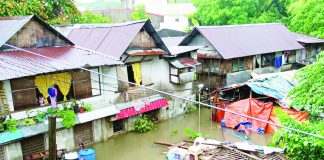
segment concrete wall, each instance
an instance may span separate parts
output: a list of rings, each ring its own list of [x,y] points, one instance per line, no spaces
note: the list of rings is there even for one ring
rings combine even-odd
[[[21,147],[21,143],[19,142],[15,142],[10,144],[5,145],[5,150],[6,160],[21,160],[23,156],[22,153]]]
[[[163,20],[160,24],[160,28],[158,29],[164,29],[164,28],[177,30],[180,31],[185,31],[185,30],[189,25],[189,21],[186,15],[165,15],[163,16]]]

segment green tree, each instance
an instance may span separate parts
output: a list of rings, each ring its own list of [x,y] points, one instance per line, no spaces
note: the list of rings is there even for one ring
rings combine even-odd
[[[286,151],[285,151],[287,159],[296,160],[304,159],[317,160],[324,160],[324,140],[319,138],[307,135],[297,132],[291,130],[285,129],[280,128],[280,129],[276,131],[275,135],[273,137],[272,142],[276,144],[281,148],[286,148]],[[280,121],[281,125],[289,127],[320,136],[324,137],[324,120],[314,121],[306,121],[302,123],[294,121],[292,117],[290,117],[284,112],[279,109],[275,111]]]
[[[70,23],[72,19],[76,16],[80,14],[73,2],[70,0],[0,0],[0,16],[23,16],[30,15],[34,14],[38,16],[42,19],[46,21],[51,24],[65,24]]]
[[[324,1],[322,0],[298,0],[294,2],[289,6],[288,11],[290,15],[290,21],[289,28],[294,31],[302,33],[307,34],[321,38],[324,38]]]
[[[94,23],[110,23],[110,19],[109,17],[105,17],[100,14],[92,12],[93,11],[85,11],[85,12],[75,18],[72,22],[73,23],[77,24]]]
[[[134,20],[145,20],[149,18],[150,17],[146,14],[145,7],[144,5],[140,5],[134,8],[135,11],[132,12],[131,19]]]
[[[265,22],[281,22],[283,18],[287,16],[286,9],[287,0],[193,0],[193,4],[196,6],[197,10],[193,17],[198,20],[201,25],[217,25],[240,24],[252,23]]]
[[[317,56],[317,61],[312,64],[305,67],[297,71],[295,75],[298,81],[298,85],[293,89],[288,94],[292,100],[291,106],[297,107],[299,110],[304,109],[314,116],[318,116],[320,115],[324,117],[324,75],[324,51]]]

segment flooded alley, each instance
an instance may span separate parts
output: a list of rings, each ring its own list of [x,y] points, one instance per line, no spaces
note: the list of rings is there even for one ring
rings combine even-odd
[[[199,116],[198,111],[193,113],[189,114],[182,115],[159,123],[157,129],[146,133],[140,133],[132,132],[117,136],[109,140],[102,142],[97,143],[92,146],[89,146],[90,148],[94,148],[96,152],[96,156],[98,160],[124,160],[128,159],[137,160],[165,160],[166,156],[167,148],[153,144],[154,141],[159,140],[167,142],[176,143],[189,138],[183,131],[186,128],[196,131],[198,131],[198,118]],[[232,130],[224,128],[223,132],[219,124],[210,121],[210,110],[202,107],[201,114],[201,132],[205,135],[217,140],[222,141],[228,141],[232,142],[243,141],[238,136],[245,137],[242,135],[240,135]],[[255,144],[261,145],[265,145],[271,141],[271,135],[269,134],[261,135],[263,134],[251,133],[249,141]]]

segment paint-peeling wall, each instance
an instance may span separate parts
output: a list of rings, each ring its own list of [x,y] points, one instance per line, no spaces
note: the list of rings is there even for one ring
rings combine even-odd
[[[38,22],[34,20],[33,20],[29,22],[8,41],[9,44],[12,45],[23,48],[38,48],[52,46],[65,46],[69,45],[69,44],[65,42],[65,41]]]
[[[153,38],[144,30],[143,30],[139,32],[136,36],[131,43],[129,47],[130,49],[145,48],[143,49],[148,48],[148,49],[156,47],[156,44]]]

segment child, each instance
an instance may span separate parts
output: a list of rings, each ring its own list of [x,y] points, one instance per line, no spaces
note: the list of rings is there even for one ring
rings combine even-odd
[[[45,106],[45,100],[43,96],[41,95],[40,94],[39,99],[38,101],[40,106]]]

